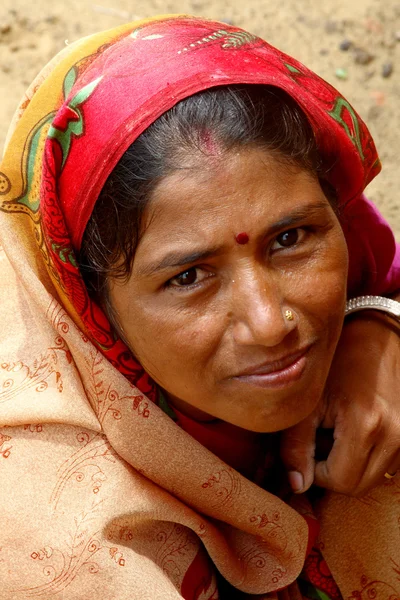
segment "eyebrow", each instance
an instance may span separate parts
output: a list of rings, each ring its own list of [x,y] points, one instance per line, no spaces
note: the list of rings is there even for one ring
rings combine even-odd
[[[294,211],[289,215],[278,221],[269,227],[264,237],[267,235],[269,236],[283,229],[291,227],[311,217],[317,216],[319,213],[330,207],[329,202],[326,200],[304,207],[302,207]]]
[[[138,276],[150,276],[160,271],[170,268],[183,267],[219,254],[223,251],[222,246],[216,246],[205,249],[201,249],[188,253],[184,251],[173,251],[165,255],[160,261],[148,264],[138,268]],[[329,206],[328,201],[322,201],[309,206],[299,208],[286,217],[276,222],[267,229],[260,237],[264,238],[278,232],[291,227],[308,218],[315,216],[323,210],[326,210]]]
[[[197,251],[189,253],[181,252],[172,252],[167,254],[158,262],[149,264],[139,268],[137,273],[142,276],[146,276],[154,274],[156,272],[169,268],[185,266],[192,263],[202,260],[204,260],[213,255],[214,256],[221,252],[221,246]]]

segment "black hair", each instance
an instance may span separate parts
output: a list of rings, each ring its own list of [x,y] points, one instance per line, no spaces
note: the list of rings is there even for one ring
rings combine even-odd
[[[234,85],[213,88],[196,94],[181,101],[161,116],[141,134],[125,152],[109,176],[97,201],[85,231],[78,259],[89,293],[103,305],[107,304],[107,278],[127,278],[130,274],[137,245],[140,238],[144,211],[158,182],[164,177],[177,170],[188,156],[208,153],[207,140],[211,140],[224,153],[243,147],[258,147],[268,150],[287,163],[309,171],[319,178],[330,201],[335,194],[330,188],[326,192],[325,177],[327,169],[320,157],[312,129],[304,113],[298,105],[286,92],[271,86],[247,85]]]

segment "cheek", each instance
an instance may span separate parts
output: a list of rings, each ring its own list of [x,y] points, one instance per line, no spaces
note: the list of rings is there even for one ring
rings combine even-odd
[[[133,352],[146,371],[163,387],[168,390],[176,386],[178,382],[187,387],[188,383],[198,381],[205,378],[212,360],[216,353],[220,340],[219,332],[224,328],[219,325],[218,315],[214,312],[211,318],[209,313],[200,316],[186,311],[169,311],[165,309],[142,312],[138,319],[126,329],[127,340]]]
[[[327,339],[332,342],[332,338],[337,341],[342,326],[346,296],[348,261],[347,247],[340,229],[335,238],[335,243],[330,244],[321,255],[314,258],[303,273],[299,273],[292,291],[292,298],[310,326],[326,332]]]

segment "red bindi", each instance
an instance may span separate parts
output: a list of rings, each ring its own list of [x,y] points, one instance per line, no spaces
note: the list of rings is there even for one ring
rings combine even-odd
[[[241,245],[247,244],[249,241],[249,237],[247,233],[245,232],[244,232],[237,234],[235,237],[237,243]]]

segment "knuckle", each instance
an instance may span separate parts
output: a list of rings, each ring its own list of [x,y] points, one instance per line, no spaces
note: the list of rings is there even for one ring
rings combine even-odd
[[[371,440],[375,440],[382,435],[382,433],[385,427],[385,420],[384,416],[380,410],[373,410],[368,413],[365,417],[363,429],[365,438],[367,442]]]

